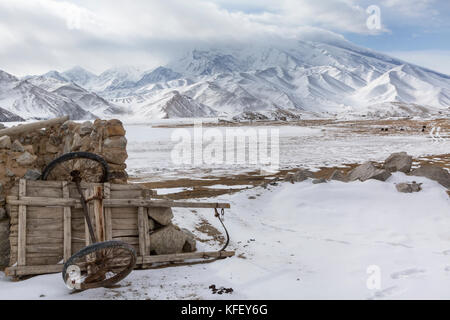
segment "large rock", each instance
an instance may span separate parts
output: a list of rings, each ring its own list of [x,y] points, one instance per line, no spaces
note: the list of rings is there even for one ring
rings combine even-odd
[[[73,137],[72,145],[71,146],[71,150],[74,151],[78,151],[82,144],[82,140],[80,135],[77,133],[75,133]]]
[[[27,152],[22,153],[16,160],[19,164],[23,166],[27,166],[32,164],[36,161],[37,157],[38,156],[33,155],[26,151]]]
[[[338,170],[334,170],[329,179],[330,180],[334,180],[344,182],[348,182],[348,177],[342,171]]]
[[[48,142],[45,145],[45,150],[46,152],[54,154],[59,152],[60,151],[59,146],[56,146],[50,143],[50,141],[46,141]]]
[[[382,181],[386,181],[391,175],[391,173],[386,170],[382,169],[379,169],[374,166],[372,162],[369,161],[355,168],[351,171],[350,172],[348,176],[349,181],[357,181],[355,180],[365,181],[370,179],[374,179]]]
[[[153,219],[157,222],[162,225],[166,225],[170,224],[173,217],[173,213],[171,208],[161,207],[152,207],[148,209],[148,213],[149,217]]]
[[[196,242],[195,237],[193,233],[187,229],[184,229],[183,227],[182,231],[186,236],[186,241],[183,247],[183,252],[192,252],[196,251]]]
[[[396,187],[397,191],[404,193],[408,193],[417,192],[421,191],[423,189],[421,187],[422,183],[417,184],[414,180],[412,183],[400,183],[396,184]]]
[[[105,140],[103,144],[104,144],[104,147],[111,148],[118,148],[125,149],[127,144],[127,139],[123,136],[114,136],[106,139]]]
[[[23,178],[27,180],[37,180],[39,179],[41,175],[41,171],[37,169],[28,169]]]
[[[82,136],[86,135],[91,133],[93,129],[93,124],[89,121],[88,121],[81,123],[81,124],[79,128],[79,134]]]
[[[168,254],[179,253],[183,252],[183,248],[186,242],[186,234],[177,227],[171,224],[164,227],[150,234],[150,252],[153,252],[157,254]]]
[[[125,161],[128,157],[126,150],[119,148],[104,148],[102,154],[106,161],[110,163],[117,164],[121,164],[125,162]]]
[[[299,169],[299,170],[294,173],[293,173],[286,175],[285,180],[291,182],[291,183],[300,182],[307,180],[309,178],[313,178],[314,176],[315,175],[311,172],[305,169]]]
[[[422,165],[422,166],[418,168],[413,170],[410,175],[418,176],[422,176],[430,179],[436,181],[448,189],[450,189],[450,173],[446,170],[438,166],[432,165]]]
[[[107,121],[105,128],[105,133],[107,137],[116,136],[125,136],[125,129],[124,129],[121,121],[116,119],[112,119],[112,120]]]
[[[3,136],[1,137],[0,138],[0,149],[10,149],[11,147],[11,140],[9,136]]]
[[[11,150],[15,152],[24,152],[25,150],[23,146],[20,142],[20,141],[16,139],[12,144],[11,146]]]
[[[411,170],[412,162],[412,156],[408,155],[406,152],[401,152],[397,153],[394,153],[389,156],[385,161],[384,166],[384,168],[390,172],[394,172],[398,171],[402,172],[407,173]]]

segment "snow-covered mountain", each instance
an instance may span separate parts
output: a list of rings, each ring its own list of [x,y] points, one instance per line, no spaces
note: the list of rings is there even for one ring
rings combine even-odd
[[[2,113],[4,116],[9,118],[5,121],[16,121],[18,116],[24,119],[43,119],[68,115],[73,119],[91,119],[95,117],[92,113],[84,109],[74,101],[70,99],[48,91],[31,83],[29,79],[21,80],[5,72],[0,70],[0,108],[7,111],[12,114]]]
[[[117,106],[107,101],[95,93],[88,91],[79,85],[73,82],[65,76],[66,73],[62,74],[56,71],[51,71],[41,76],[28,77],[28,81],[34,85],[58,95],[72,100],[85,110],[90,112],[100,117],[106,116],[123,114],[123,110]]]
[[[424,68],[357,46],[338,36],[331,36],[317,40],[287,40],[272,44],[222,47],[190,50],[164,66],[149,70],[130,66],[109,69],[97,76],[79,67],[60,73],[52,71],[40,76],[27,77],[27,81],[12,80],[42,90],[63,105],[73,103],[81,109],[101,117],[119,116],[143,120],[154,118],[223,116],[239,119],[268,117],[293,119],[304,114],[327,116],[355,115],[360,116],[425,116],[450,113],[450,76]],[[31,114],[23,108],[15,110],[2,103],[3,108],[25,118]]]
[[[270,114],[277,110],[284,110],[293,114],[313,112],[328,116],[345,114],[364,115],[411,115],[429,115],[450,110],[450,77],[373,51],[356,46],[340,38],[333,39],[324,42],[304,41],[291,41],[278,45],[253,46],[249,48],[227,48],[203,50],[193,50],[185,54],[179,59],[149,72],[145,72],[140,80],[122,87],[104,91],[99,94],[114,101],[119,100],[130,108],[130,112],[141,112],[140,106],[148,103],[155,106],[160,100],[162,109],[165,96],[174,91],[216,111],[219,115],[228,116],[247,117],[249,112],[266,114]],[[376,112],[378,107],[382,112]]]

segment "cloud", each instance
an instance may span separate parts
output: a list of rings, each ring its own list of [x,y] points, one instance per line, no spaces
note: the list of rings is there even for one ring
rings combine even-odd
[[[109,67],[128,64],[137,64],[152,67],[165,63],[175,54],[192,47],[208,44],[228,44],[247,45],[251,41],[268,43],[280,38],[325,37],[340,37],[327,29],[340,33],[373,34],[366,26],[367,14],[365,1],[347,0],[262,0],[258,1],[242,0],[135,0],[126,2],[117,0],[74,0],[68,1],[46,0],[1,0],[0,5],[0,68],[18,75],[43,73],[51,69],[63,70],[74,65],[80,65],[97,73]],[[396,10],[402,3],[398,0],[385,0],[385,5]]]

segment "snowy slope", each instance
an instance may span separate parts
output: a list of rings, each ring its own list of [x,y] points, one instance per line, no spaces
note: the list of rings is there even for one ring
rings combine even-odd
[[[68,115],[73,119],[90,119],[95,118],[93,114],[85,110],[73,100],[48,91],[31,83],[30,80],[20,80],[0,70],[0,107],[25,119],[43,119]]]
[[[100,117],[105,116],[115,115],[115,114],[119,115],[123,113],[123,110],[94,93],[90,92],[68,79],[62,74],[56,71],[52,71],[42,76],[29,77],[28,81],[33,84],[48,91],[58,95],[72,100],[85,110],[91,112]]]
[[[177,91],[171,91],[162,96],[158,95],[151,98],[147,97],[140,97],[143,99],[135,101],[133,107],[130,111],[134,115],[133,119],[136,120],[150,119],[154,118],[159,119],[192,117],[212,117],[217,115],[217,112],[209,107],[198,102],[187,96],[181,94]],[[119,99],[113,100],[119,103],[125,103],[129,100],[125,99]]]
[[[60,274],[38,276],[15,283],[0,273],[0,299],[253,299],[382,299],[450,299],[450,288],[446,284],[450,275],[450,240],[448,234],[450,223],[449,209],[450,201],[445,189],[436,182],[420,177],[411,177],[396,172],[387,182],[375,181],[345,183],[334,181],[324,184],[312,184],[310,180],[294,184],[284,183],[277,187],[256,188],[208,200],[215,202],[231,202],[231,209],[225,210],[225,223],[232,239],[228,249],[236,251],[236,256],[210,263],[145,270],[135,270],[115,288],[100,288],[73,294],[65,287]],[[190,210],[186,208],[174,209],[175,223],[192,231],[203,242],[198,242],[199,251],[218,250],[221,246],[215,239],[198,228],[205,220],[222,232],[222,228],[209,209]],[[413,180],[423,184],[421,193],[405,194],[396,191],[395,183]],[[219,287],[233,288],[233,294],[214,295],[208,287],[213,284]],[[370,281],[374,270],[378,271],[379,281]]]

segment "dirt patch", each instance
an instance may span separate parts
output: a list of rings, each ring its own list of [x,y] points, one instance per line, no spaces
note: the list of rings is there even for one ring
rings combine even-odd
[[[200,222],[195,228],[195,230],[202,233],[206,234],[211,239],[204,239],[196,238],[196,241],[197,240],[204,243],[212,241],[217,242],[221,245],[225,244],[225,239],[221,232],[216,228],[210,224],[207,220],[203,219],[202,218]]]

